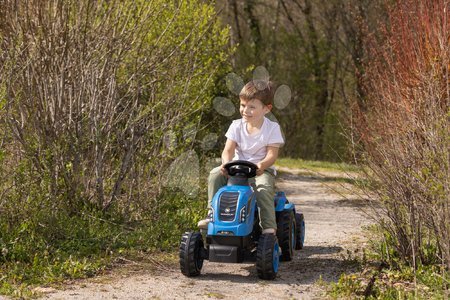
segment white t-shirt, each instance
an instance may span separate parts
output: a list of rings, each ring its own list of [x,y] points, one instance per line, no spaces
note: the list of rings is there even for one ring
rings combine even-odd
[[[229,139],[235,141],[237,144],[233,160],[244,160],[252,162],[256,164],[263,160],[267,153],[267,146],[277,144],[280,146],[285,143],[278,123],[272,121],[265,117],[262,125],[259,131],[251,134],[247,131],[247,122],[242,119],[234,120],[225,135]]]

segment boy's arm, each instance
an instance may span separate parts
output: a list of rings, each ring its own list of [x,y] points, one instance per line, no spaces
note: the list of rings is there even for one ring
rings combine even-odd
[[[236,142],[230,139],[227,139],[224,149],[222,153],[222,163],[221,168],[222,174],[227,175],[227,173],[223,166],[227,163],[232,160],[235,154],[235,151],[237,144]]]
[[[279,145],[274,145],[270,146],[267,146],[267,153],[264,159],[257,164],[258,169],[257,170],[257,175],[261,175],[263,174],[265,169],[266,169],[274,164],[278,156],[279,150]]]

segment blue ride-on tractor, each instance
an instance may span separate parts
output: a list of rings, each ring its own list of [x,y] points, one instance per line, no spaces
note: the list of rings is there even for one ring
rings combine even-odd
[[[296,212],[295,206],[286,199],[284,192],[277,192],[274,201],[274,208],[276,213],[277,227],[277,234],[263,234],[259,225],[259,216],[256,195],[254,189],[249,183],[249,179],[256,176],[257,165],[246,161],[237,160],[228,163],[224,166],[230,176],[227,185],[218,190],[213,199],[208,215],[210,221],[206,232],[187,232],[182,235],[179,253],[180,269],[185,276],[191,277],[200,275],[205,258],[211,262],[232,263],[238,263],[256,260],[257,275],[262,279],[274,280],[277,274],[280,260],[289,261],[293,259],[294,250],[302,249],[305,236],[305,224],[303,214]]]

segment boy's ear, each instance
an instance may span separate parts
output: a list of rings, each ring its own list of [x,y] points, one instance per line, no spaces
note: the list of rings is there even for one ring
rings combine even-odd
[[[271,105],[273,104],[269,104],[265,106],[267,107],[269,111],[271,111],[273,106]]]

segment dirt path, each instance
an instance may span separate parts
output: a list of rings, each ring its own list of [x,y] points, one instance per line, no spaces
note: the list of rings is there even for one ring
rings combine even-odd
[[[365,202],[350,194],[345,197],[338,194],[335,190],[343,190],[342,185],[330,180],[329,176],[337,176],[330,173],[325,179],[315,176],[297,175],[295,170],[285,170],[279,176],[277,187],[286,192],[289,201],[296,204],[296,209],[304,213],[306,224],[306,237],[304,249],[296,252],[293,261],[281,264],[278,277],[275,281],[258,280],[254,264],[222,264],[205,262],[201,276],[192,279],[184,277],[178,270],[175,264],[162,266],[149,271],[142,268],[130,268],[95,278],[78,282],[62,291],[48,291],[44,299],[260,299],[323,299],[323,290],[317,282],[321,277],[324,281],[337,281],[339,275],[350,270],[352,266],[349,259],[364,241],[361,235],[361,226],[370,223],[360,209],[365,207]]]

